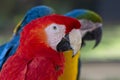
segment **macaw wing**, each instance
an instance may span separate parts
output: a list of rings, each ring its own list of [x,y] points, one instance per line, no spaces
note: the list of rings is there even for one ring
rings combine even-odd
[[[12,40],[4,44],[0,47],[1,48],[0,61],[0,68],[1,70],[2,66],[9,56],[13,55],[13,52],[14,54],[18,46],[19,41],[18,43],[18,40],[19,36],[14,36]],[[16,42],[17,42],[17,43],[16,44]],[[17,47],[16,48],[16,46],[17,46]]]
[[[13,45],[8,43],[5,44],[0,47],[0,68],[1,70],[2,66],[6,59],[9,51],[12,49]]]
[[[6,47],[7,43],[6,43],[0,46],[0,61],[5,55],[6,54],[2,54],[3,49]]]
[[[54,10],[51,8],[47,6],[41,5],[43,6],[37,6],[32,8],[27,12],[22,21],[18,24],[14,30],[14,34],[19,34],[22,30],[23,27],[27,24],[33,20],[44,16],[49,15],[54,13]]]

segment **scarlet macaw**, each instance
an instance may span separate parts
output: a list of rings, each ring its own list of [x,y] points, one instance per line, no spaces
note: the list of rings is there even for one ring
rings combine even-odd
[[[79,30],[81,25],[80,25],[79,21],[73,18],[57,15],[51,15],[36,19],[32,21],[23,28],[23,30],[20,35],[20,44],[14,55],[10,56],[3,66],[1,71],[0,74],[0,79],[3,80],[58,80],[58,78],[62,73],[63,75],[64,67],[64,62],[65,64],[63,52],[71,49],[73,50],[73,55],[75,55],[78,50],[79,50],[80,46],[74,45],[71,43],[77,38],[78,45],[82,44],[81,43],[81,35],[80,30]],[[74,35],[76,36],[74,39],[70,36],[74,36]]]

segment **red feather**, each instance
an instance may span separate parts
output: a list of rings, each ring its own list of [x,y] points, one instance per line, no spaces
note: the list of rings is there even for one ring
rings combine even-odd
[[[54,54],[53,53],[51,50],[52,53],[50,53],[46,54],[50,56],[44,57],[45,56],[40,56],[29,59],[27,59],[19,55],[16,55],[16,54],[8,59],[6,63],[4,64],[0,77],[1,80],[57,80],[58,76],[63,73],[64,62],[64,58],[62,53],[58,53]],[[51,54],[53,55],[50,55]]]

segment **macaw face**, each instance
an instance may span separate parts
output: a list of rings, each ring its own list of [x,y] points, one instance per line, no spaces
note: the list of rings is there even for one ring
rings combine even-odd
[[[86,41],[90,40],[88,41],[95,40],[95,44],[93,48],[94,48],[100,43],[102,36],[102,26],[103,22],[102,24],[102,19],[100,15],[93,11],[84,9],[76,9],[74,10],[73,10],[69,12],[66,14],[65,15],[65,16],[74,17],[72,18],[77,18],[81,24],[81,28],[80,29],[82,36],[82,45],[80,46],[84,46],[85,45],[85,41]]]
[[[94,48],[100,43],[102,36],[102,23],[98,22],[94,22],[89,20],[83,19],[79,20],[79,21],[81,24],[81,28],[80,29],[82,36],[82,46],[86,45],[85,44],[85,41],[88,40],[95,40],[96,41],[94,47]]]
[[[49,25],[48,25],[46,29],[45,27],[45,31],[46,33],[48,38],[47,41],[49,45],[50,45],[52,49],[57,50],[56,47],[57,45],[62,39],[65,35],[65,31],[66,29],[65,25],[55,24],[57,23],[53,23]]]
[[[52,22],[54,23],[50,23],[45,26],[39,26],[38,24],[38,27],[32,27],[32,29],[27,32],[24,38],[22,46],[25,47],[26,45],[27,49],[28,47],[30,52],[31,49],[34,50],[34,54],[36,50],[36,53],[38,53],[41,48],[42,45],[43,47],[43,45],[54,50],[59,52],[63,52],[69,50],[73,49],[71,50],[73,50],[73,55],[74,55],[79,51],[81,44],[82,40],[81,42],[81,33],[79,29],[73,29],[68,33],[66,33],[66,26],[63,24],[59,24]]]
[[[75,55],[80,48],[81,46],[81,41],[82,43],[81,38],[81,34],[79,29],[73,29],[67,34],[65,34],[66,30],[66,26],[64,25],[62,25],[53,23],[51,24],[46,28],[45,27],[46,34],[47,32],[48,41],[47,41],[50,46],[51,48],[52,46],[52,49],[59,51],[65,51],[71,49],[73,49],[73,55]]]
[[[33,53],[39,53],[42,48],[44,48],[44,51],[48,49],[46,48],[53,49],[53,50],[58,52],[62,52],[72,49],[73,51],[73,55],[75,55],[80,48],[81,42],[81,34],[79,28],[80,30],[80,24],[78,20],[71,18],[63,16],[55,15],[50,15],[52,16],[48,16],[41,18],[39,18],[33,21],[27,25],[26,26],[23,30],[23,32],[21,34],[20,46],[24,49],[24,48],[29,49],[25,51],[29,51],[32,50],[31,53],[33,50]]]

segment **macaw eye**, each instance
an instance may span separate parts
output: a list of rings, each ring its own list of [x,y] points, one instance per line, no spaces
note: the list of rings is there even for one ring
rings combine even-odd
[[[53,34],[58,35],[56,34],[61,34],[61,32],[65,32],[65,25],[61,25],[53,23],[54,24],[50,24],[46,29],[46,32],[49,32],[49,34]]]
[[[58,24],[53,24],[49,25],[48,29],[49,27],[49,31],[51,31],[51,33],[55,33],[55,34],[59,32],[60,32],[61,28]]]
[[[57,26],[53,26],[53,29],[56,30],[57,30]]]

